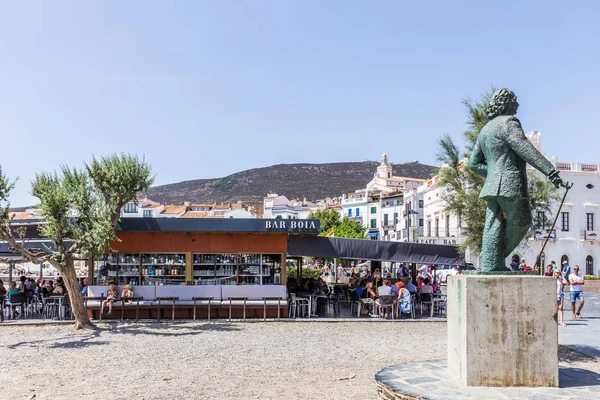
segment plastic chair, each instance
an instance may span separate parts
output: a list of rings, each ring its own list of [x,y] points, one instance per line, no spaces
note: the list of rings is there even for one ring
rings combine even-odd
[[[377,310],[377,311],[379,318],[383,318],[385,314],[385,311],[389,309],[393,318],[395,296],[388,295],[384,295],[379,297],[376,302]]]
[[[304,298],[298,297],[294,293],[290,293],[290,307],[289,314],[290,318],[296,318],[299,311],[303,316],[309,314],[309,300]],[[306,310],[306,313],[303,312]]]
[[[420,296],[421,316],[423,313],[423,306],[425,305],[429,308],[430,316],[433,317],[433,295],[429,293],[421,293]]]
[[[15,314],[15,308],[18,307],[21,309],[21,316],[25,317],[25,307],[24,307],[27,300],[24,294],[13,294],[9,296],[9,301],[11,317],[14,319],[15,317],[14,312]]]

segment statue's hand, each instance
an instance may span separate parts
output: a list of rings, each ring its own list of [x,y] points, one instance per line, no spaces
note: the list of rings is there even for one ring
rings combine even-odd
[[[560,186],[564,186],[564,184],[561,178],[558,175],[554,177],[550,177],[551,182],[555,185],[556,188],[559,188]]]
[[[548,177],[553,184],[554,184],[556,188],[558,188],[562,185],[564,186],[563,182],[559,175],[559,171],[555,170],[553,172],[548,175]]]

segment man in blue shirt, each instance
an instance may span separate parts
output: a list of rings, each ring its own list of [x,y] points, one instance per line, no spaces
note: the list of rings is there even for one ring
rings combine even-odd
[[[571,272],[570,265],[569,267],[568,261],[563,261],[562,265],[562,273],[565,278],[568,278]]]

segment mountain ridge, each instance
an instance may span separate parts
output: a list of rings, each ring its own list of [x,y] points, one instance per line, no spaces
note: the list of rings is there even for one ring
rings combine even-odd
[[[156,186],[149,189],[146,194],[150,199],[166,204],[180,204],[186,201],[194,203],[220,203],[240,201],[262,201],[264,196],[274,192],[292,199],[305,199],[313,201],[329,197],[337,197],[364,187],[374,176],[380,163],[374,161],[356,162],[278,164],[266,167],[248,169],[220,178],[196,179]],[[429,179],[436,167],[416,162],[393,164],[393,176],[423,179]]]

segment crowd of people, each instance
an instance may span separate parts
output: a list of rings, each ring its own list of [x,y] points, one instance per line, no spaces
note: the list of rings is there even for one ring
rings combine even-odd
[[[18,281],[14,281],[9,284],[7,289],[3,281],[0,278],[0,297],[1,307],[0,318],[4,319],[4,312],[6,307],[10,307],[12,314],[12,318],[17,319],[20,315],[22,306],[19,307],[11,304],[11,299],[14,296],[22,296],[24,303],[30,303],[33,301],[41,301],[43,311],[44,299],[53,296],[63,296],[65,299],[64,304],[68,304],[68,293],[67,286],[62,276],[56,276],[52,279],[33,278],[22,275]],[[88,278],[81,278],[79,282],[81,294],[87,296]]]
[[[435,283],[433,274],[433,267],[428,265],[422,265],[417,272],[416,279],[413,281],[409,264],[400,264],[395,270],[395,277],[386,269],[383,273],[379,267],[372,271],[364,265],[358,267],[352,266],[348,270],[344,270],[344,274],[349,278],[347,286],[343,289],[349,296],[349,300],[360,304],[363,312],[373,317],[378,317],[377,308],[384,303],[388,306],[384,310],[389,310],[390,300],[393,300],[393,307],[397,309],[397,315],[403,318],[410,317],[415,298],[423,299],[429,302],[434,295],[441,291]],[[288,289],[291,293],[304,294],[331,295],[332,289],[324,280],[331,271],[331,266],[324,265],[322,278],[306,278],[299,282],[293,278],[288,281]],[[389,318],[393,317],[392,313],[382,315]],[[340,287],[339,283],[336,289]]]

